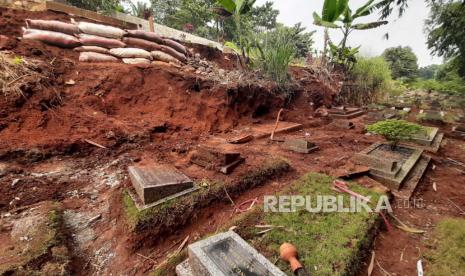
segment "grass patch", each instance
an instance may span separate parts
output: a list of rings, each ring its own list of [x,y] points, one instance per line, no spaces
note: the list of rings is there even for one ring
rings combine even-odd
[[[365,212],[355,213],[310,213],[303,209],[290,213],[265,213],[258,207],[257,209],[236,221],[237,228],[240,235],[248,241],[271,261],[279,259],[279,246],[285,242],[290,242],[297,246],[299,250],[300,259],[312,275],[351,275],[357,271],[366,251],[370,247],[380,221],[378,214]],[[325,175],[311,173],[304,176],[281,194],[286,195],[292,194],[307,195],[343,195],[331,189],[333,178]],[[381,195],[351,182],[350,189],[364,195],[372,196],[372,202],[376,202]],[[260,230],[254,226],[259,224],[264,224],[278,226],[284,226],[284,228],[276,228],[263,236],[257,235]],[[285,272],[291,274],[287,264],[280,260],[276,264]],[[349,204],[349,196],[344,194],[344,204]]]
[[[461,219],[454,219],[450,218],[441,221],[435,229],[432,249],[428,252],[426,257],[429,263],[427,271],[429,275],[443,276],[456,275],[462,275],[465,271],[465,220]]]
[[[259,167],[244,174],[237,180],[231,183],[213,182],[204,181],[205,187],[184,197],[177,198],[152,208],[139,211],[127,191],[124,192],[122,199],[126,217],[131,230],[132,231],[140,232],[149,229],[151,236],[155,236],[166,229],[172,229],[186,224],[196,212],[214,202],[225,201],[229,201],[225,193],[225,189],[231,197],[241,194],[245,190],[253,188],[262,184],[271,178],[276,177],[288,171],[290,167],[287,161],[280,159],[267,160],[261,167]]]

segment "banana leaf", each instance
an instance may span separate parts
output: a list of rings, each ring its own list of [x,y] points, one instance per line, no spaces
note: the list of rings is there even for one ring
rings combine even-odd
[[[227,11],[232,14],[233,13],[235,13],[236,9],[236,3],[232,0],[218,0],[218,4],[219,4]]]
[[[388,24],[388,21],[379,21],[377,22],[365,23],[357,24],[353,25],[352,28],[358,30],[366,30],[376,28],[383,25]]]
[[[369,0],[368,2],[363,5],[363,6],[356,10],[355,15],[354,13],[354,18],[370,15],[373,10],[371,5],[372,5],[375,0]]]
[[[313,13],[314,23],[315,25],[324,27],[329,28],[340,28],[337,24],[323,20],[316,12]]]

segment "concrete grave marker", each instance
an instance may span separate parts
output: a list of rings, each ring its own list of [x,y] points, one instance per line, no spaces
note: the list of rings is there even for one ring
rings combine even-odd
[[[317,150],[318,150],[318,146],[317,146],[313,143],[305,139],[299,138],[301,139],[288,139],[284,142],[283,147],[290,150],[300,153],[308,154]]]
[[[354,108],[342,106],[343,107],[336,107],[329,110],[328,109],[329,117],[337,119],[352,119],[360,116],[364,114],[363,110],[359,108]]]
[[[144,205],[147,205],[190,189],[194,188],[193,181],[176,169],[169,166],[159,165],[157,166],[152,166],[140,167],[132,166],[128,168],[130,178],[133,186],[137,194]]]
[[[285,276],[285,274],[252,247],[237,234],[231,231],[216,235],[195,243],[188,246],[188,260],[177,266],[176,271],[178,276],[233,276],[237,275],[252,276]]]
[[[237,152],[231,152],[216,148],[207,146],[199,146],[196,151],[192,154],[191,158],[191,162],[202,167],[219,171],[225,174],[231,173],[235,167],[236,167],[246,160]]]
[[[430,157],[422,155],[423,150],[410,147],[409,146],[399,145],[393,150],[390,144],[382,143],[376,143],[354,156],[354,161],[359,164],[370,168],[370,176],[379,181],[392,190],[395,195],[402,198],[409,199],[412,195],[425,172],[431,159]]]

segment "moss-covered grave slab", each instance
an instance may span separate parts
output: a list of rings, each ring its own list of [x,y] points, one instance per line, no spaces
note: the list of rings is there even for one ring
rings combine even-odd
[[[160,233],[184,225],[197,212],[214,202],[221,200],[229,200],[225,192],[226,190],[229,196],[234,197],[240,194],[244,191],[260,185],[269,180],[279,176],[289,171],[290,167],[289,163],[285,160],[281,159],[272,159],[266,161],[258,167],[251,169],[242,175],[237,179],[228,183],[203,180],[195,184],[200,187],[200,189],[181,197],[175,198],[171,200],[149,208],[142,209],[138,209],[133,199],[130,195],[128,191],[123,192],[122,198],[126,219],[129,225],[130,231],[141,232],[149,228],[151,235],[155,236]]]

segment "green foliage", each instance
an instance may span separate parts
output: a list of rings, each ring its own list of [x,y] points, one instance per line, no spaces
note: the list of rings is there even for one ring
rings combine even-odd
[[[363,57],[359,57],[358,61],[350,72],[351,77],[354,81],[356,85],[360,87],[364,90],[372,91],[373,93],[385,91],[389,89],[392,82],[391,71],[387,62],[381,57],[373,57],[369,58]]]
[[[397,47],[389,48],[384,51],[383,56],[390,65],[392,71],[392,75],[394,79],[404,78],[411,79],[416,78],[418,71],[418,60],[416,56],[410,47],[405,47],[399,46]]]
[[[447,59],[456,58],[458,65],[458,71],[460,76],[465,79],[465,6],[463,1],[451,1],[448,3],[433,3],[431,6],[431,13],[430,17],[427,21],[428,45],[432,52]]]
[[[418,71],[418,77],[428,80],[429,79],[435,79],[436,77],[437,72],[440,70],[441,66],[442,65],[439,65],[433,64],[425,67],[421,67]]]
[[[343,33],[343,40],[336,46],[340,49],[336,51],[337,55],[334,55],[334,46],[330,48],[333,53],[334,62],[345,65],[349,64],[350,65],[355,62],[353,59],[358,50],[348,48],[346,45],[349,34],[354,30],[366,30],[376,28],[388,23],[387,21],[379,21],[367,23],[355,23],[356,19],[370,15],[373,11],[374,7],[373,0],[369,0],[354,12],[349,8],[347,0],[325,0],[324,2],[322,14],[321,16],[316,13],[313,14],[314,22],[315,25],[329,28],[340,29]]]
[[[360,46],[355,48],[348,47],[342,48],[341,48],[337,45],[333,44],[330,40],[329,42],[330,54],[331,59],[334,63],[344,65],[346,69],[350,71],[351,70],[353,65],[357,62],[357,56],[359,52]]]
[[[120,0],[69,0],[68,3],[74,6],[84,9],[100,12],[107,13],[105,14],[110,13],[116,11],[123,11]]]
[[[265,73],[279,84],[285,84],[289,79],[288,70],[290,62],[292,61],[296,52],[296,48],[294,40],[296,33],[288,28],[282,27],[278,27],[275,31],[266,33],[258,44],[260,54],[260,58],[258,64],[263,71]]]
[[[391,142],[395,145],[398,141],[403,140],[409,140],[410,138],[424,129],[419,125],[402,120],[384,120],[371,125],[367,126],[367,130],[372,133],[376,134],[381,135]]]
[[[465,270],[465,220],[461,219],[448,218],[441,221],[436,227],[432,240],[431,249],[427,252],[426,256],[428,263],[428,270],[430,275],[444,276],[453,275],[461,275]]]
[[[135,16],[140,18],[147,19],[153,14],[152,8],[147,3],[143,2],[138,2],[134,3],[129,1],[131,9],[130,11],[131,15]]]

